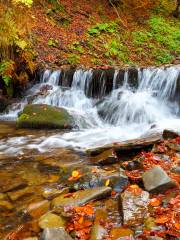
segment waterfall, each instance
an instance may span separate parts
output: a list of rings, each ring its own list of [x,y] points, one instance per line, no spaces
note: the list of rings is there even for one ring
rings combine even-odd
[[[180,66],[170,66],[172,67],[150,68],[144,69],[110,70],[84,70],[80,69],[72,71],[69,73],[62,70],[50,71],[52,70],[45,70],[40,79],[40,82],[28,90],[22,106],[26,104],[29,97],[33,104],[42,103],[60,107],[66,108],[74,118],[76,123],[76,129],[68,133],[62,135],[52,136],[39,143],[39,148],[42,149],[52,145],[55,141],[57,146],[69,146],[77,148],[83,148],[99,146],[111,142],[135,138],[152,131],[161,131],[165,128],[174,128],[180,130]],[[13,109],[9,110],[12,114]]]

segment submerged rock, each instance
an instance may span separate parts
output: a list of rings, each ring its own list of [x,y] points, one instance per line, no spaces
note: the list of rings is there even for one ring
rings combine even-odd
[[[120,207],[123,219],[123,224],[127,225],[128,226],[135,226],[143,223],[144,219],[147,218],[148,212],[148,208],[147,208],[149,201],[149,193],[145,191],[144,191],[136,185],[132,185],[124,191],[121,195],[120,203]]]
[[[44,230],[41,236],[41,240],[72,240],[72,239],[68,233],[63,229],[65,228],[48,228],[44,229]]]
[[[8,201],[4,200],[0,200],[0,211],[8,210],[12,210],[14,208],[12,204]]]
[[[20,128],[25,128],[46,129],[65,129],[70,128],[74,125],[73,120],[69,113],[64,109],[63,108],[59,108],[43,104],[36,104],[34,105],[30,104],[26,106],[25,107],[23,111],[19,117],[17,121],[17,126]]]
[[[16,190],[21,189],[27,186],[27,182],[23,179],[19,177],[14,177],[14,179],[12,175],[12,178],[8,178],[8,175],[7,178],[5,178],[1,179],[0,184],[0,192],[4,193]]]
[[[112,190],[110,187],[98,187],[100,188],[89,189],[76,192],[70,197],[67,198],[66,195],[62,195],[52,200],[52,207],[56,208],[57,207],[62,207],[77,206],[85,204],[91,201],[99,199],[104,198],[110,195]]]
[[[33,194],[33,192],[34,192],[32,188],[27,187],[27,188],[22,189],[12,192],[7,193],[9,198],[13,201],[15,201],[22,197]]]
[[[158,192],[163,192],[171,188],[176,186],[176,184],[167,174],[160,166],[154,166],[154,167],[144,173],[143,174],[142,176],[144,185],[146,190],[150,192],[155,192],[160,193]]]
[[[43,229],[48,228],[55,228],[64,227],[65,222],[63,218],[55,214],[49,212],[44,215],[40,217],[39,222],[39,227]]]
[[[38,202],[34,203],[31,203],[28,207],[26,211],[26,212],[34,218],[38,218],[40,217],[48,211],[50,206],[50,202],[46,200]]]
[[[55,188],[46,187],[43,192],[42,194],[44,198],[49,199],[49,200],[54,198],[62,194],[65,194],[69,192],[69,188],[64,188],[60,190]]]

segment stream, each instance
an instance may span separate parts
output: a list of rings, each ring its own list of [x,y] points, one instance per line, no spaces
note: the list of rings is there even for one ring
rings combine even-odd
[[[137,69],[133,77],[130,71],[115,70],[109,76],[105,70],[75,70],[72,75],[62,70],[45,70],[40,76],[37,82],[26,91],[24,98],[10,106],[6,112],[0,115],[0,239],[7,240],[20,240],[29,239],[36,240],[40,239],[47,240],[57,238],[39,238],[46,225],[60,227],[64,226],[64,213],[59,210],[54,210],[58,196],[65,193],[63,202],[76,201],[73,196],[74,192],[78,194],[83,188],[85,196],[81,196],[80,203],[84,204],[83,199],[97,200],[88,208],[93,208],[100,225],[109,230],[104,234],[107,236],[111,235],[116,237],[100,239],[122,239],[115,236],[131,236],[134,230],[135,236],[140,236],[144,230],[144,221],[136,228],[136,216],[132,215],[129,225],[131,229],[121,229],[123,216],[119,215],[119,201],[118,194],[130,185],[138,183],[142,187],[142,181],[134,180],[131,172],[122,161],[135,161],[136,165],[141,157],[135,155],[140,153],[133,150],[127,156],[123,152],[118,155],[111,149],[96,157],[91,157],[86,154],[86,150],[102,147],[107,144],[126,142],[128,140],[136,140],[145,138],[154,134],[161,134],[165,128],[180,132],[180,66],[172,66],[170,67]],[[19,114],[27,103],[38,104],[45,104],[65,108],[73,117],[76,126],[71,130],[52,130],[18,129],[15,122]],[[171,156],[179,160],[179,143],[169,151],[163,144],[163,151],[152,157],[151,161],[158,161],[162,158],[167,169],[173,166],[170,162]],[[135,198],[133,205],[142,219],[148,208],[144,206],[140,210],[138,204],[147,204],[149,193],[142,191],[142,197],[138,201],[132,190],[126,190],[127,198],[127,207],[132,205],[131,199]],[[159,232],[164,231],[164,227],[158,225],[152,230]],[[45,222],[39,222],[40,217],[45,214]],[[55,219],[47,214],[48,210],[55,215]],[[79,240],[89,239],[82,236],[74,238]],[[63,233],[59,239],[66,239],[66,233]],[[147,170],[138,168],[139,174]],[[126,208],[127,217],[131,215]],[[154,143],[146,150],[150,151]],[[99,200],[99,196],[103,196],[104,200]],[[146,239],[146,238],[131,238],[126,239]],[[91,236],[91,240],[96,240],[97,238]],[[178,190],[174,189],[174,197]],[[179,239],[174,237],[164,239]],[[145,162],[147,155],[143,155]]]

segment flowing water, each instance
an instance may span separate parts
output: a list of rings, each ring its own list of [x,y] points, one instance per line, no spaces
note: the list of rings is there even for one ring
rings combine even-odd
[[[23,101],[14,105],[10,108],[8,113],[1,115],[1,119],[6,120],[15,120],[19,111],[31,100],[33,104],[43,103],[67,109],[74,118],[76,123],[76,127],[72,131],[63,133],[59,131],[54,131],[47,136],[43,135],[37,136],[34,133],[23,136],[11,136],[4,139],[0,140],[0,151],[9,154],[18,154],[22,153],[23,149],[37,149],[42,152],[52,150],[53,148],[66,147],[83,150],[114,142],[137,138],[149,133],[161,131],[166,128],[180,130],[180,85],[179,81],[180,67],[175,65],[174,67],[160,68],[138,69],[138,75],[136,80],[133,84],[128,71],[125,71],[123,81],[119,81],[118,77],[120,72],[117,69],[112,80],[112,87],[111,91],[107,91],[108,85],[104,70],[99,76],[98,81],[93,81],[93,70],[76,70],[71,83],[61,76],[65,73],[59,70],[55,71],[46,70],[40,78],[40,82],[27,91],[26,96]]]

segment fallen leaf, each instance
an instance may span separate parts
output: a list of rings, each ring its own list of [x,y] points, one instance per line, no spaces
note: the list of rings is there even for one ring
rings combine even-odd
[[[161,216],[155,219],[155,223],[162,224],[168,222],[170,220],[168,216]]]
[[[152,198],[150,201],[149,205],[154,206],[152,207],[156,207],[160,205],[161,203],[161,201],[157,198]]]
[[[109,178],[107,181],[106,179],[105,186],[109,186],[110,182]]]

